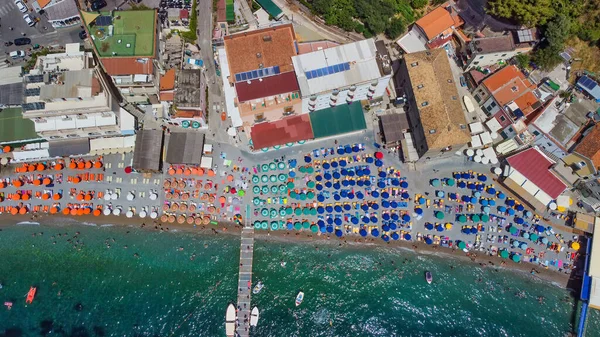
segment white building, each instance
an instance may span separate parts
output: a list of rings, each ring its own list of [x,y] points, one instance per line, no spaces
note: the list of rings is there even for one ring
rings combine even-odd
[[[514,33],[516,37],[510,31],[508,34],[494,37],[478,38],[471,40],[466,48],[465,59],[465,70],[469,70],[478,67],[485,67],[497,64],[504,64],[511,58],[522,53],[527,53],[531,51],[537,39],[533,35],[532,30],[523,30]]]
[[[101,70],[94,63],[92,53],[80,51],[80,45],[76,43],[66,45],[66,53],[52,54],[39,57],[35,67],[25,79],[25,95],[23,107],[23,116],[32,120],[35,126],[35,130],[39,135],[48,140],[71,139],[80,139],[134,135],[135,118],[120,107],[118,101]]]
[[[360,41],[291,57],[297,77],[302,99],[302,112],[310,112],[356,101],[375,99],[383,95],[385,91],[392,74],[392,70],[389,55],[383,41],[376,42],[372,39]]]

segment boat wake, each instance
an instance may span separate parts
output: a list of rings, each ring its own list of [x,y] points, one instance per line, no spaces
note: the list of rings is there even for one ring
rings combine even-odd
[[[20,222],[15,225],[20,226],[25,226],[29,225],[38,226],[41,224],[37,222],[26,221],[22,221],[24,222]]]

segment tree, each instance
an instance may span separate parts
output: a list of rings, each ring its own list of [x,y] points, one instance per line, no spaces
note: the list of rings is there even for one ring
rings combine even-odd
[[[551,70],[563,61],[559,54],[560,51],[553,47],[547,47],[545,48],[541,48],[536,51],[533,56],[533,59],[536,65],[537,65],[541,68],[546,71]]]
[[[548,45],[558,47],[561,49],[563,48],[569,35],[570,31],[571,23],[571,19],[566,16],[562,14],[558,14],[555,18],[548,22],[544,35],[548,44]]]
[[[416,9],[420,9],[425,7],[428,3],[428,0],[411,0],[411,4],[412,8]]]
[[[526,54],[519,54],[515,56],[515,60],[517,64],[520,68],[525,69],[529,67],[530,60],[530,56]]]
[[[531,27],[547,24],[545,23],[554,16],[556,12],[552,0],[528,0],[524,1],[520,0],[490,0],[488,3],[487,13],[491,14],[499,17],[517,21],[521,24]]]
[[[395,17],[391,19],[389,24],[386,30],[386,34],[389,38],[394,40],[398,38],[402,33],[404,33],[406,29],[406,25],[402,19],[402,18],[399,17]]]

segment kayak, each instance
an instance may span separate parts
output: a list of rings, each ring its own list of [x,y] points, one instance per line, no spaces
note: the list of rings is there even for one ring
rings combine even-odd
[[[468,113],[471,113],[475,111],[474,105],[473,104],[471,100],[468,96],[463,96],[463,101],[466,109]]]
[[[235,307],[233,304],[229,304],[227,308],[225,321],[226,335],[228,337],[233,337],[235,333],[235,324],[236,314]]]
[[[432,282],[432,274],[428,271],[425,272],[425,277],[428,284],[431,284]]]
[[[35,287],[30,287],[30,289],[27,295],[26,302],[27,304],[31,304],[33,302],[36,292],[37,288]]]
[[[259,317],[259,310],[256,306],[252,309],[251,313],[250,322],[250,326],[255,326],[256,328]]]
[[[264,285],[260,280],[255,286],[253,289],[253,294],[258,294],[263,289]]]
[[[304,294],[301,290],[297,295],[296,297],[295,304],[297,306],[299,306],[303,301]]]

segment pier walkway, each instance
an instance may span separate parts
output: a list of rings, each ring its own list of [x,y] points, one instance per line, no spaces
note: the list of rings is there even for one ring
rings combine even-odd
[[[252,225],[247,223],[242,230],[241,236],[240,259],[239,273],[238,292],[238,296],[237,305],[239,309],[237,315],[239,324],[237,324],[236,330],[239,337],[248,337],[250,329],[249,320],[250,322],[251,308],[252,280],[253,252],[254,238],[254,229]],[[244,321],[246,317],[247,321]]]

